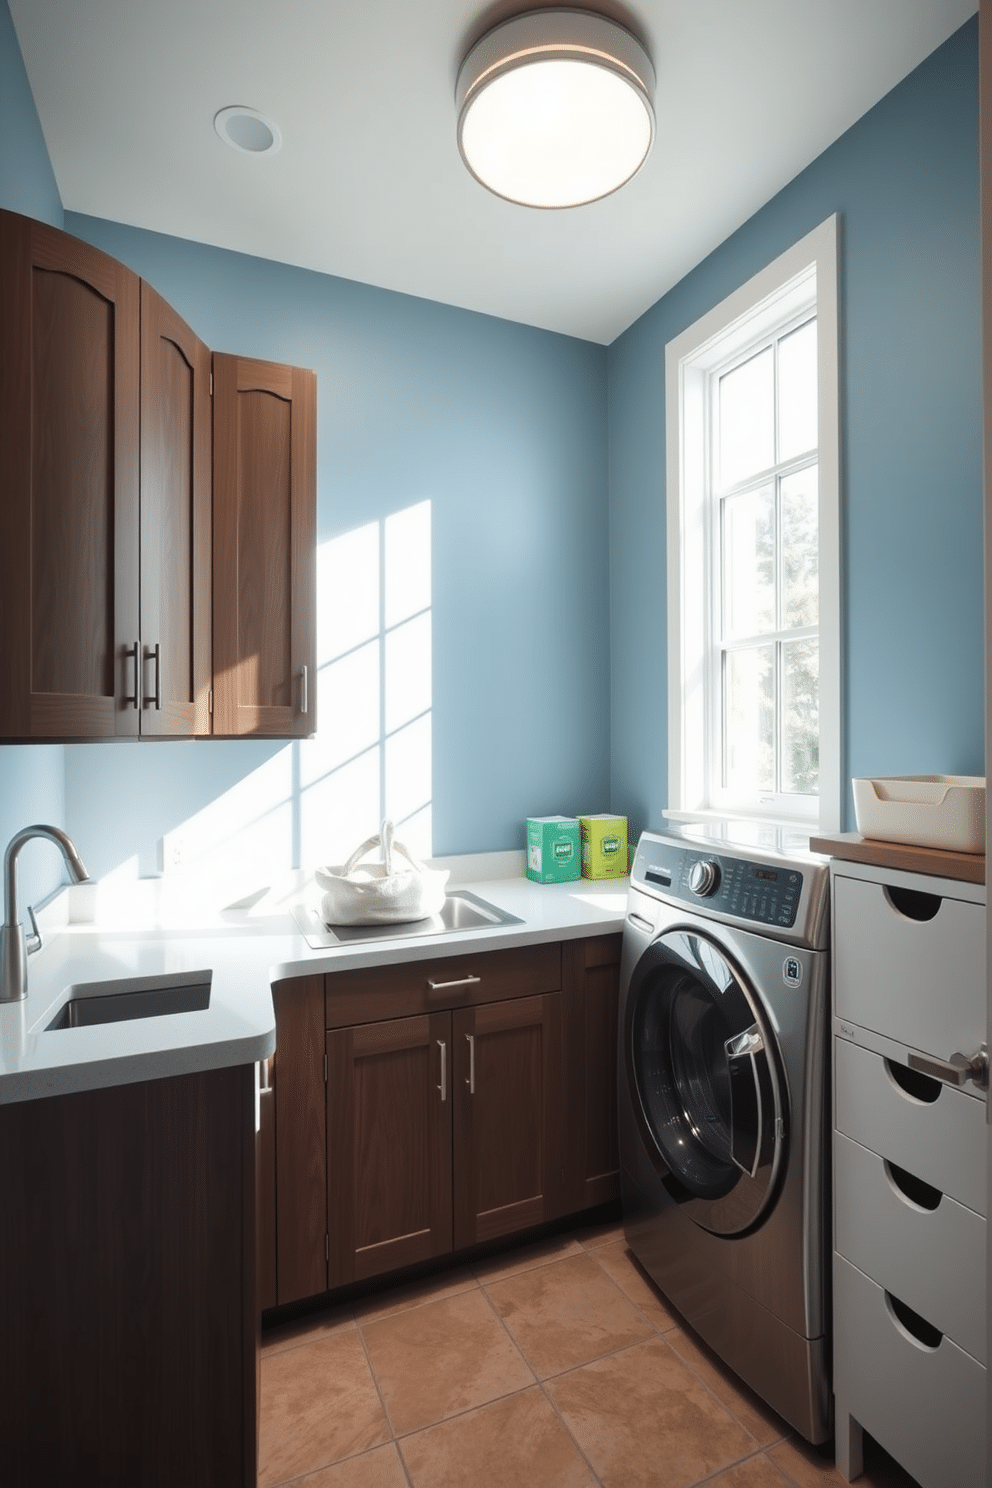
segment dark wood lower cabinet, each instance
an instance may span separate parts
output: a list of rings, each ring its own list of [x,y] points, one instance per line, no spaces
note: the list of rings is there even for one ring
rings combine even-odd
[[[255,1283],[256,1160],[253,1065],[0,1106],[0,1445],[0,1481],[12,1488],[48,1488],[68,1484],[101,1484],[101,1488],[254,1486],[257,1472],[258,1313]]]
[[[621,935],[615,934],[570,941],[563,944],[563,994],[565,1001],[567,1107],[569,1112],[567,1166],[567,1211],[580,1211],[617,1198],[620,1192],[617,1120],[617,1053]]]
[[[450,1014],[443,1012],[334,1030],[327,1033],[327,1177],[330,1286],[363,1279],[441,1255],[452,1248],[452,1222]]]
[[[262,1306],[279,1306],[524,1230],[615,1198],[619,1192],[616,1115],[616,1040],[620,935],[344,972],[280,983],[274,990],[277,1031],[274,1080],[275,1170],[262,1205],[263,1234],[275,1231],[275,1258],[260,1272]]]
[[[452,1013],[454,1130],[453,1134],[454,1208],[454,1247],[458,1249],[534,1226],[563,1212],[563,1062],[561,993],[556,993],[464,1008]]]
[[[322,1292],[328,1287],[327,1260],[326,1166],[324,1047],[324,977],[320,975],[278,983],[273,989],[277,1043],[272,1080],[275,1091],[276,1294],[279,1305]]]

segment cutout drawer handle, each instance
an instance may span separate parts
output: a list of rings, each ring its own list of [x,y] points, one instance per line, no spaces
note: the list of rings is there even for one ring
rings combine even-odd
[[[930,1352],[935,1352],[939,1348],[943,1338],[943,1333],[905,1303],[886,1290],[884,1294],[886,1307],[900,1331],[919,1347]]]
[[[883,1160],[885,1174],[892,1188],[903,1201],[918,1209],[933,1213],[940,1205],[943,1195],[941,1191],[905,1169],[888,1160]]]
[[[961,1053],[955,1053],[948,1062],[913,1052],[908,1054],[908,1064],[910,1068],[942,1082],[959,1087],[971,1081],[981,1090],[987,1091],[989,1087],[989,1059],[987,1046],[983,1044],[978,1052],[969,1057]]]

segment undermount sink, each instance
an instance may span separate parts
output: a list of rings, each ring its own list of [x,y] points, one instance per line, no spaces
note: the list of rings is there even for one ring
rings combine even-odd
[[[189,972],[137,978],[118,978],[70,986],[68,998],[45,1031],[61,1030],[180,1013],[206,1010],[209,1005],[212,973],[209,969]]]
[[[373,925],[327,925],[312,907],[304,904],[295,907],[293,913],[310,948],[320,949],[355,943],[457,933],[522,923],[519,917],[501,909],[468,890],[457,889],[448,892],[440,912],[416,921]]]

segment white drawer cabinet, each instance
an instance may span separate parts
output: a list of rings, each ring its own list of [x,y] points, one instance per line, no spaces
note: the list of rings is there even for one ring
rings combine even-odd
[[[834,1372],[837,1466],[848,1480],[861,1473],[861,1430],[868,1431],[926,1488],[986,1480],[985,1189],[987,1132],[984,1096],[973,1083],[955,1087],[910,1067],[921,1056],[945,1062],[958,1052],[972,1057],[985,1041],[985,887],[847,863],[832,865],[834,1002]]]

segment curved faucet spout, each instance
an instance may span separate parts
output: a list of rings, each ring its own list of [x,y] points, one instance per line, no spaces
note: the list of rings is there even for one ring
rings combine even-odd
[[[71,877],[76,883],[89,881],[89,875],[72,841],[64,831],[49,825],[37,824],[22,829],[9,841],[4,858],[4,917],[0,937],[0,1002],[22,1000],[27,995],[27,954],[23,926],[18,917],[17,904],[17,863],[20,850],[26,842],[36,837],[52,842],[61,852]],[[40,948],[40,935],[34,948]]]

